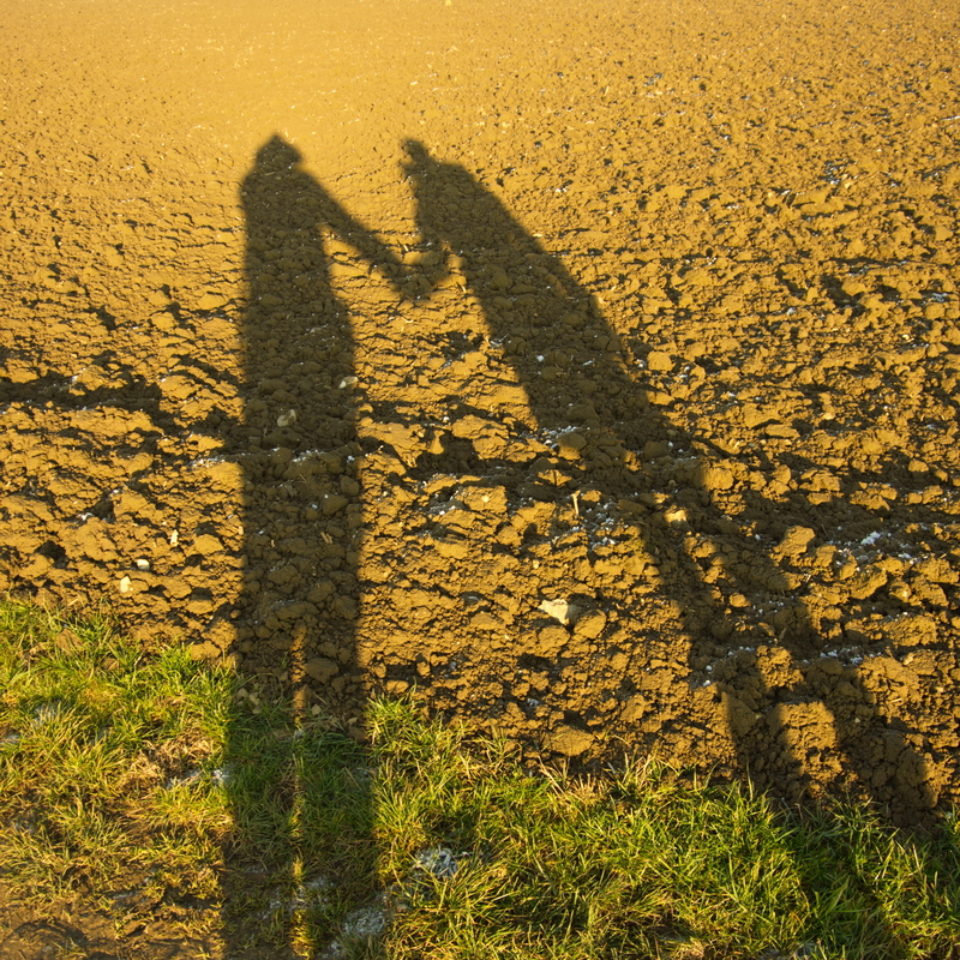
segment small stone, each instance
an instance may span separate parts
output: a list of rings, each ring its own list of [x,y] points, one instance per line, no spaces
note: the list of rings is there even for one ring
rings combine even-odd
[[[662,351],[651,351],[647,357],[647,368],[652,371],[657,372],[668,372],[672,370],[674,365],[670,355]]]
[[[539,604],[537,609],[545,613],[565,626],[571,622],[573,615],[573,609],[569,602],[563,599],[545,599]]]
[[[307,661],[304,667],[306,674],[313,679],[322,683],[328,682],[340,672],[340,668],[338,663],[331,659],[323,657],[317,657]]]
[[[561,724],[547,736],[545,744],[550,750],[568,757],[575,757],[583,754],[593,745],[594,739],[593,735],[586,731],[580,730],[565,724]]]
[[[134,562],[138,570],[145,571],[149,571],[151,567],[149,560],[142,558],[137,558]]]
[[[119,580],[118,587],[119,590],[122,594],[126,594],[130,592],[132,588],[132,582],[130,576],[124,576]]]
[[[297,412],[293,409],[289,409],[289,410],[277,417],[277,427],[284,428],[290,426],[296,422],[297,418]]]
[[[214,310],[223,306],[228,302],[226,297],[211,291],[207,291],[197,302],[197,308],[204,311]]]

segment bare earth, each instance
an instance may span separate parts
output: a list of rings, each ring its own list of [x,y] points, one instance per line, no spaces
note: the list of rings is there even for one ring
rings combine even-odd
[[[732,773],[744,770],[789,800],[853,788],[900,822],[959,798],[960,519],[958,225],[960,198],[958,8],[933,0],[890,3],[467,0],[240,3],[8,1],[0,40],[3,74],[0,383],[0,587],[74,603],[106,599],[148,645],[182,639],[202,658],[231,658],[244,673],[279,672],[300,689],[298,702],[359,725],[365,695],[419,688],[435,708],[518,740],[529,757],[572,757],[588,766],[635,751]]]

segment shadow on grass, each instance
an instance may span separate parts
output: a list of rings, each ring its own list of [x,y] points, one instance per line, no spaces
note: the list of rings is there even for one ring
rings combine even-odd
[[[227,872],[223,885],[223,919],[229,957],[352,956],[383,930],[375,895],[376,850],[372,842],[373,812],[367,751],[345,735],[299,723],[281,690],[262,689],[252,697],[240,695],[231,717],[225,771],[229,801],[233,814],[232,837],[225,851]]]
[[[355,249],[401,291],[405,272],[398,258],[303,169],[299,152],[276,136],[262,147],[240,190],[247,223],[248,304],[244,316],[244,420],[234,433],[234,453],[244,469],[244,590],[237,653],[241,684],[229,723],[226,776],[235,829],[225,849],[224,926],[228,958],[331,956],[374,950],[386,918],[373,890],[378,857],[373,830],[384,830],[384,810],[374,806],[365,752],[349,738],[318,726],[320,716],[332,716],[356,738],[362,735],[366,706],[354,652],[362,501],[354,392],[354,336],[348,305],[340,300],[331,278],[332,242]],[[707,538],[745,548],[746,537],[734,530],[700,478],[715,452],[706,440],[680,432],[632,374],[595,299],[464,167],[435,159],[419,142],[409,141],[407,166],[423,243],[459,255],[464,281],[482,308],[491,338],[501,342],[541,429],[558,433],[556,473],[566,475],[569,489],[590,485],[614,502],[640,504],[665,488]],[[769,690],[754,659],[716,687],[730,705],[752,691],[769,722],[742,727],[732,706],[728,716],[742,767],[762,755],[764,786],[809,804],[811,797],[802,759],[777,711],[784,704],[825,703],[847,762],[880,809],[906,792],[918,806],[927,806],[920,761],[901,730],[890,727],[851,678],[862,717],[844,719],[831,695],[804,676],[790,691]],[[810,940],[840,956],[910,956],[905,921],[890,912],[891,890],[839,819],[820,824],[815,855],[790,846],[791,828],[779,835],[780,866],[794,877],[798,896],[818,903],[808,923]],[[690,664],[721,659],[738,641],[679,532],[658,513],[637,509],[633,520],[692,641]],[[597,908],[586,889],[622,885],[630,913],[624,929],[641,930],[645,914],[630,900],[629,865],[615,860],[554,881],[577,906],[561,913],[568,931],[588,931]],[[792,662],[805,663],[820,654],[815,628],[799,601],[780,639]],[[697,466],[680,486],[636,455],[648,445],[671,447]],[[515,922],[544,921],[542,894],[518,891]],[[543,284],[525,300],[503,297],[503,289],[524,289],[530,263],[540,267]],[[936,870],[922,843],[904,842],[916,860],[911,880]],[[766,583],[779,575],[763,547],[750,544],[753,564]],[[874,767],[884,745],[895,749],[907,779],[887,764],[877,784]],[[649,929],[695,931],[699,921],[680,921],[668,910]],[[739,886],[734,868],[716,886],[720,901]],[[680,892],[697,877],[672,876]],[[489,896],[506,907],[505,893],[490,886]],[[583,862],[584,852],[573,844],[569,863]],[[749,869],[770,869],[742,851]],[[596,839],[608,843],[615,835],[603,830]],[[576,434],[575,455],[563,447]],[[470,931],[472,913],[457,921]],[[597,957],[610,952],[599,940]],[[527,812],[511,809],[521,824]]]
[[[502,744],[472,745],[436,722],[424,726],[404,705],[380,704],[372,710],[379,735],[380,777],[377,790],[383,875],[403,893],[404,910],[396,914],[390,940],[391,956],[640,958],[768,960],[907,960],[952,960],[960,955],[960,836],[955,818],[943,818],[939,829],[907,835],[859,804],[838,801],[797,812],[746,784],[710,783],[657,763],[630,765],[620,775],[583,780],[525,772]]]
[[[347,246],[395,280],[401,268],[393,252],[349,213],[304,168],[299,151],[276,135],[261,147],[239,190],[246,223],[247,304],[242,319],[244,420],[229,427],[231,454],[241,466],[244,483],[242,511],[244,580],[235,650],[241,685],[227,733],[228,792],[236,826],[226,847],[223,922],[228,958],[323,955],[337,936],[338,924],[354,910],[373,912],[370,887],[375,854],[370,833],[371,807],[362,751],[350,740],[362,738],[365,702],[355,651],[362,499],[358,466],[353,320],[332,282],[333,245]],[[314,726],[318,717],[334,718],[330,733],[318,732]]]
[[[886,824],[864,806],[840,802],[798,813],[745,784],[712,784],[651,761],[602,778],[578,779],[546,768],[531,774],[504,743],[468,741],[451,725],[424,720],[416,702],[372,702],[368,711],[369,749],[314,722],[297,724],[282,690],[194,662],[175,646],[152,656],[107,630],[18,605],[0,604],[0,885],[10,896],[0,907],[0,957],[27,960],[49,955],[166,960],[180,956],[355,958],[388,955],[395,960],[485,957],[603,960],[646,957],[676,960],[854,960],[955,960],[960,954],[960,831],[955,817],[942,817],[937,829],[909,835]],[[229,818],[233,822],[220,898],[229,939],[221,953],[214,928],[216,844]],[[383,885],[383,899],[370,896],[377,878]]]

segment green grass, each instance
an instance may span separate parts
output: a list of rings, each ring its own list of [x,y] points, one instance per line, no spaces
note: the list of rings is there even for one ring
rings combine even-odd
[[[105,619],[69,621],[25,605],[6,602],[0,608],[0,877],[14,881],[22,897],[61,897],[77,890],[99,899],[119,881],[134,879],[159,893],[169,882],[187,882],[193,896],[213,896],[217,885],[213,869],[220,837],[229,825],[229,809],[211,774],[219,760],[228,699],[228,679],[222,671],[200,669],[183,651],[172,649],[152,658],[142,658],[136,647],[116,636]]]
[[[154,919],[159,904],[204,902],[209,905],[198,935],[218,927],[234,953],[256,955],[279,942],[298,944],[305,953],[318,938],[333,939],[350,909],[370,898],[376,881],[367,758],[361,746],[313,721],[307,724],[293,716],[280,693],[245,680],[225,668],[200,664],[177,646],[150,655],[117,634],[108,618],[69,619],[20,602],[0,601],[0,881],[24,903],[37,905],[79,901],[115,915],[119,928]]]
[[[744,786],[697,783],[660,764],[635,765],[618,777],[577,781],[524,773],[501,745],[468,748],[447,726],[419,721],[405,704],[377,704],[371,715],[380,755],[375,804],[382,873],[404,908],[396,914],[390,935],[393,957],[478,958],[483,957],[604,958],[751,958],[798,955],[828,958],[960,957],[960,832],[955,819],[944,820],[940,832],[908,840],[861,807],[840,806],[795,816]],[[440,877],[410,866],[418,852],[439,847],[461,856],[454,874]]]
[[[862,807],[837,805],[794,815],[747,786],[697,782],[662,764],[635,764],[619,775],[583,780],[524,770],[502,742],[468,743],[454,726],[428,718],[410,701],[370,704],[367,748],[329,729],[322,718],[295,716],[281,691],[193,661],[178,648],[148,654],[116,634],[106,619],[76,621],[10,601],[0,603],[0,883],[26,905],[79,900],[108,912],[148,917],[156,904],[191,897],[232,956],[270,956],[285,943],[298,956],[321,956],[336,939],[344,955],[413,958],[669,958],[943,958],[960,958],[960,833],[955,817],[943,816],[938,830],[908,838]],[[391,919],[386,938],[366,937],[385,902]]]

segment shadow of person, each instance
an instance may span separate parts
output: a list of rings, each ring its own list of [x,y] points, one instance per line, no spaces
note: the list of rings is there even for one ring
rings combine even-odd
[[[770,555],[715,503],[709,482],[712,457],[729,455],[674,425],[630,370],[617,337],[589,292],[461,165],[436,161],[420,141],[407,141],[405,171],[415,195],[417,223],[423,242],[456,257],[466,286],[481,306],[491,341],[500,345],[524,388],[541,439],[554,446],[554,475],[561,478],[560,493],[595,488],[636,531],[659,573],[660,592],[678,611],[683,637],[676,638],[688,646],[691,690],[709,679],[722,702],[740,768],[773,793],[792,801],[811,800],[811,783],[792,721],[806,723],[804,709],[823,718],[825,728],[837,723],[833,685],[856,686],[855,676],[823,675],[817,685],[802,671],[823,652],[803,600],[783,596],[787,585]],[[866,691],[860,691],[856,729],[833,730],[838,749],[860,758],[875,751],[850,749],[853,737],[904,748],[903,762],[922,765],[898,733],[891,733]],[[763,584],[788,601],[790,615],[775,638],[730,608],[730,594],[741,591],[756,596]],[[770,687],[757,659],[757,648],[763,643],[781,650],[798,673],[787,688]],[[882,790],[861,762],[852,763],[866,794],[888,813],[891,788]],[[718,553],[728,559],[722,585],[706,576],[707,566]],[[691,556],[690,534],[697,534],[709,549]]]
[[[466,286],[480,304],[492,342],[500,344],[525,391],[540,436],[554,448],[554,464],[565,493],[592,485],[642,527],[646,547],[654,554],[661,581],[682,603],[683,624],[691,635],[708,632],[717,614],[700,572],[659,508],[668,499],[696,513],[707,533],[718,533],[708,495],[693,481],[683,486],[661,475],[656,460],[668,448],[674,460],[699,459],[711,444],[688,435],[668,420],[629,371],[617,336],[607,323],[594,297],[486,190],[460,165],[435,161],[421,143],[409,140],[405,145],[409,160],[404,169],[415,193],[417,226],[425,244],[457,254]]]
[[[692,479],[684,485],[664,476],[661,457],[668,450],[674,462],[697,463],[710,446],[684,433],[668,420],[629,371],[619,342],[592,295],[461,165],[437,162],[420,142],[410,140],[404,145],[409,159],[404,168],[415,194],[417,226],[424,243],[458,257],[464,282],[481,307],[492,342],[499,344],[523,387],[541,439],[554,448],[552,477],[559,478],[559,496],[593,488],[635,525],[656,566],[663,591],[679,606],[683,631],[695,641],[705,636],[722,655],[723,610],[717,609],[698,566],[683,547],[682,532],[670,522],[671,506],[694,518],[699,529],[719,537],[726,528],[710,504],[709,495]],[[533,465],[543,476],[543,463]]]
[[[229,958],[310,955],[318,943],[331,942],[346,911],[370,895],[374,859],[363,753],[353,742],[362,729],[363,703],[354,650],[361,506],[355,414],[354,343],[350,312],[335,290],[331,275],[331,241],[357,253],[395,280],[401,268],[394,255],[302,168],[300,152],[276,135],[261,147],[239,190],[246,226],[246,308],[242,318],[243,364],[243,420],[232,429],[231,455],[242,466],[244,581],[236,617],[240,690],[230,711],[226,773],[234,827],[224,849],[223,922]],[[331,716],[339,732],[317,726]]]

